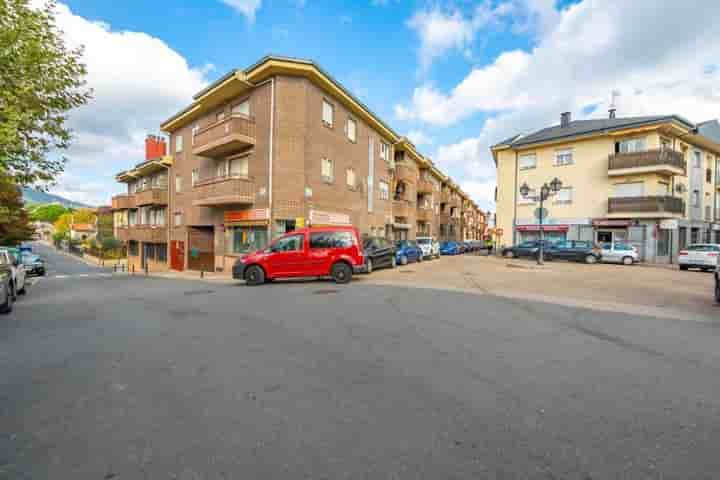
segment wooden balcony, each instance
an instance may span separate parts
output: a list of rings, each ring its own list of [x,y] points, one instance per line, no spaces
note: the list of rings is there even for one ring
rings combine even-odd
[[[135,225],[133,226],[117,227],[118,240],[123,242],[136,241],[154,243],[166,243],[168,230],[166,225]]]
[[[396,176],[397,180],[413,184],[416,184],[418,179],[418,173],[416,169],[411,165],[405,162],[401,162],[396,164]]]
[[[410,201],[404,200],[393,200],[392,213],[393,217],[398,217],[409,218],[413,212],[413,206]]]
[[[139,191],[135,192],[135,204],[138,206],[147,206],[151,205],[164,206],[168,205],[168,192],[167,185],[152,187]]]
[[[417,222],[426,222],[428,223],[434,221],[434,211],[430,208],[420,208],[420,206],[417,210]]]
[[[124,194],[122,195],[118,195],[113,197],[111,202],[111,206],[113,210],[119,210],[132,209],[136,208],[135,195]]]
[[[417,193],[430,194],[433,192],[433,184],[428,180],[424,179],[420,179],[418,183],[417,189]]]
[[[674,217],[684,215],[685,209],[685,202],[681,198],[669,196],[644,196],[642,197],[617,197],[608,199],[608,211],[609,217]]]
[[[247,205],[255,203],[255,197],[256,191],[254,179],[248,177],[233,175],[223,176],[204,179],[196,183],[193,187],[195,198],[193,201],[193,206],[215,206],[236,204],[237,205]]]
[[[447,214],[441,214],[439,215],[440,219],[440,223],[443,224],[450,224],[451,222],[451,215]]]
[[[234,114],[224,119],[214,123],[198,131],[194,137],[192,151],[194,155],[216,158],[225,156],[240,152],[255,145],[256,141],[256,124],[253,118],[238,114]]]
[[[686,163],[681,152],[667,149],[654,149],[639,152],[621,153],[613,154],[609,156],[608,169],[608,176],[614,176],[645,173],[660,173],[668,175],[686,175]]]

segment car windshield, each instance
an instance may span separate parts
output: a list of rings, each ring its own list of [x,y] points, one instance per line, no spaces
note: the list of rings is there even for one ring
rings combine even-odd
[[[36,255],[27,255],[23,256],[23,263],[26,264],[32,264],[40,260],[40,257]]]
[[[417,239],[417,243],[421,245],[426,245],[431,243],[431,239],[427,238],[419,238],[421,239]]]

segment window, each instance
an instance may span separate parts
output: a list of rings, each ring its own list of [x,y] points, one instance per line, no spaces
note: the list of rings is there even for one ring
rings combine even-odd
[[[660,145],[662,150],[671,150],[672,148],[672,142],[669,138],[661,137],[660,141]]]
[[[176,175],[175,180],[175,189],[176,193],[181,193],[182,191],[182,178],[180,175]]]
[[[175,212],[174,215],[174,225],[177,226],[181,226],[183,222],[183,216],[182,212]]]
[[[192,170],[191,177],[191,183],[194,187],[195,186],[199,179],[199,170],[196,168]]]
[[[334,180],[334,168],[332,160],[325,158],[321,159],[321,172],[322,180],[328,183],[332,183]]]
[[[228,163],[224,160],[222,160],[217,162],[216,167],[216,177],[223,177],[227,176],[227,169]]]
[[[536,168],[537,164],[537,159],[535,154],[528,154],[519,156],[519,170],[525,170],[529,169]]]
[[[556,198],[555,203],[571,203],[572,201],[572,188],[570,187],[566,187],[568,188],[564,188],[560,189],[556,195]]]
[[[166,261],[167,263],[167,244],[162,243],[164,244],[156,244],[156,247],[157,261],[165,263]]]
[[[711,183],[712,181],[712,172],[711,168],[707,168],[706,171],[706,183]]]
[[[303,249],[304,235],[295,235],[284,237],[279,239],[273,244],[272,249],[273,252],[285,252],[300,251]]]
[[[702,159],[701,152],[699,151],[693,151],[693,166],[696,168],[701,168]]]
[[[670,188],[668,183],[664,182],[658,182],[658,194],[663,195],[669,195],[670,193]]]
[[[160,210],[156,210],[155,219],[156,225],[164,226],[166,223],[166,210],[164,209],[158,209]]]
[[[353,142],[356,142],[356,135],[357,125],[355,120],[350,118],[348,118],[347,123],[347,128],[346,126],[348,139]]]
[[[195,143],[195,138],[200,129],[199,125],[195,124],[192,129],[191,132],[191,145],[194,145]]]
[[[183,138],[181,134],[177,134],[175,138],[175,151],[177,152],[181,152],[183,148]]]
[[[249,169],[249,156],[244,156],[246,157],[237,158],[230,160],[230,175],[235,176],[247,177]]]
[[[705,207],[705,220],[707,221],[711,221],[711,206],[707,205]]]
[[[292,231],[296,230],[296,219],[279,219],[275,221],[275,230],[277,236],[292,232]]]
[[[562,150],[557,150],[555,157],[555,166],[569,165],[573,164],[573,149],[564,149]]]
[[[263,227],[247,226],[226,227],[226,244],[228,249],[228,253],[241,254],[259,250],[265,248],[268,242],[268,237],[267,228]]]
[[[643,196],[644,192],[644,184],[641,182],[636,182],[632,183],[628,183],[618,184],[614,185],[614,198],[631,197],[639,197]]]
[[[639,152],[647,150],[645,138],[637,138],[633,139],[629,139],[623,140],[619,142],[619,153],[626,153]]]
[[[380,143],[381,150],[380,148],[380,158],[383,160],[388,161],[389,159],[390,148],[388,144],[382,141]]]
[[[132,240],[128,242],[128,254],[132,256],[137,256],[138,254],[138,242],[133,240]]]
[[[322,120],[325,125],[332,126],[333,124],[333,119],[334,109],[333,105],[326,100],[323,100]]]
[[[356,186],[356,178],[354,169],[351,168],[346,170],[346,181],[347,185],[350,189],[354,189]]]
[[[250,116],[250,104],[248,99],[237,104],[232,107],[231,112],[234,114],[239,114],[247,116]]]
[[[381,181],[378,183],[379,197],[382,200],[388,200],[389,198],[389,185],[386,181]]]
[[[700,202],[699,191],[697,190],[693,190],[692,194],[691,201],[693,207],[700,207]]]
[[[311,234],[310,239],[310,248],[313,249],[340,248],[347,248],[353,246],[353,237],[351,232],[347,231],[337,231],[333,232],[320,232]]]
[[[128,223],[131,227],[137,224],[137,210],[129,210],[128,217]]]

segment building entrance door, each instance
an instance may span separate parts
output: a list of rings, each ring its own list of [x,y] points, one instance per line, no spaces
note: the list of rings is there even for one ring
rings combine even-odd
[[[170,261],[171,265],[171,269],[179,271],[184,271],[184,252],[185,250],[183,241],[178,241],[172,240],[171,243]]]

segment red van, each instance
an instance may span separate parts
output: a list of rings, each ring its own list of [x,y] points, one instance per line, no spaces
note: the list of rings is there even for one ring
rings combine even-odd
[[[365,268],[365,260],[357,228],[349,227],[315,227],[299,229],[277,238],[266,248],[242,257],[233,265],[233,279],[246,280],[248,285],[259,285],[268,280],[279,278],[308,277],[331,277],[338,283],[346,283],[351,280],[353,273],[363,272]]]

